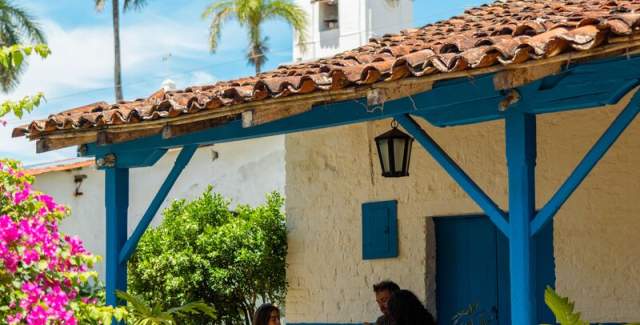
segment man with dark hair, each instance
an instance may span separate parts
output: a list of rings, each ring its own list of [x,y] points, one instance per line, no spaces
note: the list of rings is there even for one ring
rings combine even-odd
[[[376,297],[376,301],[383,315],[378,318],[375,325],[391,325],[389,317],[388,302],[392,295],[394,293],[400,290],[400,287],[395,283],[391,281],[387,280],[376,284],[373,287],[374,292]]]

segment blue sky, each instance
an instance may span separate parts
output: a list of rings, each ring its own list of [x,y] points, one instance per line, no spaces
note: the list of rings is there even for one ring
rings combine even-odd
[[[35,155],[35,144],[22,139],[10,139],[10,131],[13,127],[55,112],[99,101],[113,102],[112,75],[112,45],[111,18],[108,10],[98,14],[93,8],[94,0],[21,0],[16,2],[31,12],[44,26],[53,55],[46,60],[32,59],[19,87],[9,95],[0,95],[0,99],[17,98],[40,91],[44,91],[48,102],[20,121],[13,118],[8,118],[9,126],[0,129],[0,157],[8,157],[21,160],[26,164],[56,160],[75,156],[75,149],[71,148]],[[219,49],[214,55],[208,51],[208,22],[201,19],[200,14],[212,0],[173,1],[169,0],[149,0],[149,5],[140,11],[130,11],[121,16],[121,29],[123,64],[123,81],[125,98],[130,99],[145,97],[159,88],[162,81],[168,78],[174,80],[179,88],[195,84],[202,84],[253,74],[253,67],[247,65],[244,56],[246,45],[245,31],[234,22],[229,23],[223,31]],[[419,26],[461,13],[466,8],[486,2],[482,0],[414,0],[414,26]],[[270,69],[291,60],[291,31],[286,24],[276,21],[267,23],[264,27],[271,51],[265,68]]]

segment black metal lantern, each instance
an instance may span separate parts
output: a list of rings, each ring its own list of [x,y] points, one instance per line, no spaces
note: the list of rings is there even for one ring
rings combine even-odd
[[[382,177],[398,177],[409,176],[409,165],[411,153],[411,149],[413,138],[399,130],[397,127],[397,123],[394,119],[392,123],[392,129],[389,131],[375,138],[378,153],[382,170]]]

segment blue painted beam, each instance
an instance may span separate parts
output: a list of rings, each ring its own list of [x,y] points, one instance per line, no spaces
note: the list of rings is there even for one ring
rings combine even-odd
[[[138,150],[129,154],[120,155],[122,154],[116,155],[116,167],[121,168],[129,168],[146,167],[153,166],[157,161],[163,157],[167,150],[163,148],[152,148],[148,150]]]
[[[625,109],[617,117],[589,151],[562,185],[543,208],[539,212],[531,224],[531,236],[535,235],[546,223],[550,221],[557,212],[587,176],[594,167],[602,158],[638,114],[640,111],[640,91],[634,95]]]
[[[504,96],[504,92],[495,90],[493,84],[493,74],[480,76],[460,78],[435,82],[432,90],[385,103],[383,109],[371,111],[364,98],[315,106],[312,110],[299,115],[250,128],[242,128],[240,121],[234,121],[221,126],[170,139],[163,139],[160,134],[123,143],[101,146],[94,143],[88,145],[84,155],[100,157],[109,153],[119,154],[132,151],[173,148],[191,144],[209,144],[240,140],[330,127],[388,118],[401,114],[410,114],[419,115],[439,127],[476,123],[504,118],[497,105]],[[638,76],[628,71],[640,71],[640,56],[629,59],[624,57],[602,60],[571,66],[558,75],[550,76],[519,88],[523,97],[516,105],[530,114],[538,114],[594,107],[617,102],[630,88],[638,84]],[[127,163],[126,166],[137,167],[136,163]]]
[[[126,291],[126,263],[121,263],[119,259],[120,252],[127,238],[127,215],[129,196],[129,169],[121,168],[108,168],[105,172],[105,194],[106,216],[106,302],[108,305],[115,306],[119,304],[116,294],[116,290]]]
[[[198,146],[194,145],[184,146],[176,160],[173,167],[153,199],[131,236],[124,245],[119,255],[119,262],[122,264],[126,264],[130,257],[134,252],[141,237],[153,219],[162,203],[164,202],[168,194],[179,176],[193,156]]]
[[[508,238],[510,235],[508,224],[505,218],[505,213],[495,203],[448,155],[422,128],[410,115],[400,115],[395,117],[400,125],[420,143],[424,148],[469,195],[483,210],[500,231]]]
[[[536,301],[533,289],[535,266],[533,239],[529,236],[530,230],[530,222],[535,212],[535,172],[536,150],[536,124],[535,115],[528,114],[511,108],[506,115],[505,127],[506,133],[506,147],[509,183],[509,223],[510,227],[509,248],[511,304],[511,324],[532,325],[536,323]]]

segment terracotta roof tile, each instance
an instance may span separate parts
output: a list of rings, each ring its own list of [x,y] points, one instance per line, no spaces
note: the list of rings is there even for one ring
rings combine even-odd
[[[584,51],[606,44],[611,37],[632,35],[640,25],[640,0],[578,0],[564,1],[532,0],[507,0],[466,10],[464,14],[419,28],[377,38],[358,48],[316,61],[283,65],[274,70],[255,76],[177,91],[159,91],[145,99],[109,105],[103,102],[84,106],[59,113],[14,130],[14,136],[29,135],[33,140],[56,130],[94,129],[107,125],[129,124],[178,116],[245,103],[321,91],[334,90],[411,77],[481,68],[496,65],[507,65],[548,58],[570,51]]]
[[[71,159],[60,161],[56,161],[52,162],[29,167],[26,170],[27,173],[33,176],[35,176],[52,172],[63,171],[68,171],[96,165],[93,159],[79,158],[71,158]]]

